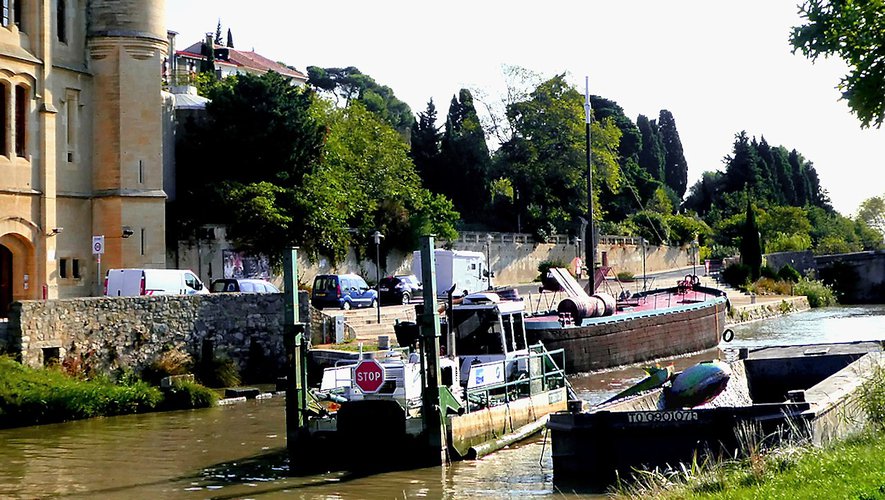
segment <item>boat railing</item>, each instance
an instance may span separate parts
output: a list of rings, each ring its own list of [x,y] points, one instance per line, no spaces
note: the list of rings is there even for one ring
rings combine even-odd
[[[549,352],[541,345],[529,346],[529,352],[524,358],[528,370],[518,370],[502,382],[488,384],[465,389],[465,394],[467,413],[492,406],[503,405],[515,400],[525,398],[546,391],[566,386],[567,382],[564,369],[565,365],[565,354],[564,349],[557,349]]]

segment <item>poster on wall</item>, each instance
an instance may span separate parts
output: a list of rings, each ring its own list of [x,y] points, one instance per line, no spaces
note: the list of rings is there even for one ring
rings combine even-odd
[[[249,278],[270,279],[270,270],[269,261],[267,257],[263,255],[255,256],[248,255],[244,252],[231,250],[223,250],[222,254],[224,271],[224,278]]]

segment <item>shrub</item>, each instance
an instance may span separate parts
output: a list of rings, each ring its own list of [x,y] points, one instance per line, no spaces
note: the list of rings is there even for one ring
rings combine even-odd
[[[778,272],[778,278],[783,281],[788,281],[793,283],[797,283],[802,277],[800,273],[794,268],[789,264],[785,264]]]
[[[198,380],[203,384],[209,387],[234,387],[239,385],[241,380],[239,374],[239,369],[236,363],[227,355],[221,355],[201,360],[198,366],[196,375]]]
[[[770,267],[766,265],[761,267],[760,272],[760,277],[767,278],[771,280],[778,280],[778,276],[775,270]]]
[[[161,403],[161,409],[166,410],[171,410],[201,408],[211,407],[218,401],[218,394],[214,391],[202,385],[186,380],[176,380],[171,387],[163,390],[163,399]]]
[[[789,282],[763,277],[748,287],[748,290],[759,295],[769,295],[773,294],[778,295],[791,295],[793,285]]]
[[[795,287],[795,293],[798,295],[803,295],[807,297],[810,307],[822,307],[836,305],[837,301],[833,290],[821,281],[806,278],[802,278]]]
[[[751,270],[749,266],[738,263],[728,265],[721,273],[721,279],[730,286],[737,288],[745,288],[750,282]]]
[[[862,384],[860,402],[871,424],[881,429],[885,429],[885,369],[880,365],[874,369],[871,377]]]
[[[541,262],[538,266],[539,275],[534,281],[541,281],[545,276],[546,278],[547,273],[550,268],[566,268],[569,266],[567,264],[561,261],[557,260],[546,260]]]
[[[619,281],[626,282],[630,282],[634,281],[635,277],[633,273],[628,271],[622,271],[618,273],[617,274],[617,278]]]
[[[163,352],[148,366],[142,372],[142,378],[150,383],[157,386],[162,378],[173,375],[180,375],[192,372],[193,360],[191,356],[176,348],[173,348]]]

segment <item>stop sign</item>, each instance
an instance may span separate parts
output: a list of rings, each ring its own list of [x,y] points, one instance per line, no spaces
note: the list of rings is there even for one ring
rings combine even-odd
[[[373,359],[363,360],[354,368],[353,380],[355,385],[364,393],[374,393],[378,391],[385,381],[384,369],[378,362]]]

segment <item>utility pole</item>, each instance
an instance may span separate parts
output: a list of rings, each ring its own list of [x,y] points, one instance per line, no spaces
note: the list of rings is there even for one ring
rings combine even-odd
[[[585,248],[586,254],[585,258],[588,268],[588,273],[590,280],[589,284],[591,295],[595,293],[595,264],[596,246],[593,210],[592,155],[591,146],[591,119],[592,111],[589,96],[589,77],[585,77],[585,106],[586,138],[587,197],[588,205],[587,220],[588,218],[587,232],[585,235]]]

